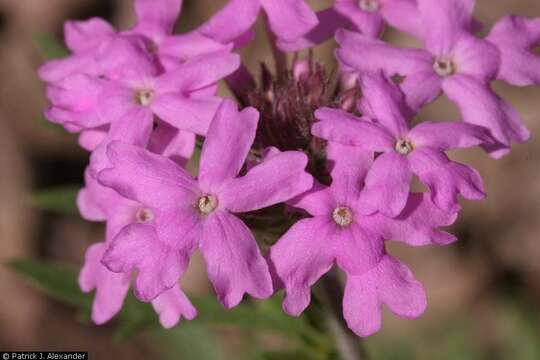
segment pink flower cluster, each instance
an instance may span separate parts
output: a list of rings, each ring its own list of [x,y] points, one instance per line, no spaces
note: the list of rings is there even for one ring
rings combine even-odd
[[[540,57],[531,50],[540,43],[540,21],[509,16],[502,19],[484,39],[476,34],[481,25],[473,19],[474,0],[336,0],[332,7],[315,14],[303,0],[233,0],[200,27],[186,34],[173,34],[173,27],[181,9],[182,0],[134,0],[138,23],[133,29],[119,32],[102,19],[66,22],[65,37],[71,56],[44,64],[38,74],[47,83],[48,119],[79,135],[80,146],[91,152],[85,188],[80,191],[77,204],[84,219],[107,222],[105,241],[89,247],[79,284],[86,293],[96,289],[92,318],[98,324],[108,321],[118,312],[131,285],[140,301],[151,302],[165,328],[175,326],[181,318],[193,319],[197,312],[178,284],[194,251],[200,250],[219,300],[227,309],[239,305],[245,293],[264,300],[281,287],[285,288],[284,311],[297,316],[310,304],[311,287],[336,264],[347,275],[342,310],[349,327],[361,337],[377,332],[381,325],[381,304],[385,304],[397,315],[414,319],[426,310],[426,292],[407,267],[386,252],[386,241],[399,241],[414,246],[449,244],[457,239],[439,228],[453,224],[460,210],[458,196],[477,201],[485,197],[482,180],[477,171],[446,156],[448,150],[480,146],[496,159],[508,153],[512,144],[525,142],[529,136],[516,111],[490,88],[493,81],[502,80],[518,86],[540,84]],[[257,157],[254,150],[261,108],[245,107],[239,111],[237,102],[217,96],[218,81],[250,79],[235,51],[253,40],[253,26],[261,11],[279,49],[286,53],[310,48],[334,37],[339,44],[336,56],[351,88],[360,88],[363,95],[352,108],[323,106],[314,111],[310,136],[325,144],[325,160],[331,183],[306,170],[311,153],[269,146]],[[303,216],[263,255],[241,215],[282,203]],[[462,121],[412,123],[415,113],[444,93],[460,110]],[[422,48],[400,48],[379,39],[387,25],[415,36],[425,44]],[[192,176],[184,169],[195,151],[197,136],[204,138],[197,177]],[[421,194],[410,189],[414,176],[430,190]],[[306,70],[305,63],[298,62],[294,75],[298,80]]]

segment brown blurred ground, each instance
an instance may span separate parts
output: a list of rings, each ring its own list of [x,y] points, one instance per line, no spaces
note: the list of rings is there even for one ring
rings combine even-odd
[[[512,327],[507,321],[508,304],[531,310],[529,318],[539,339],[538,305],[540,301],[540,146],[537,136],[540,132],[540,90],[533,88],[514,88],[498,83],[496,89],[518,108],[533,135],[532,141],[516,148],[511,155],[500,161],[492,161],[479,151],[455,154],[458,158],[475,166],[483,174],[489,198],[482,203],[466,203],[461,219],[455,230],[461,236],[461,242],[450,247],[413,249],[395,246],[395,252],[401,255],[425,284],[430,298],[430,308],[421,320],[410,322],[388,316],[383,331],[367,344],[384,342],[386,338],[402,337],[408,341],[417,341],[427,329],[439,329],[442,335],[447,324],[462,319],[469,321],[467,336],[477,337],[483,348],[496,353],[524,329]],[[43,61],[34,40],[37,33],[51,33],[61,37],[61,24],[67,18],[83,18],[96,15],[104,16],[120,26],[127,26],[132,19],[131,1],[127,0],[0,0],[0,150],[0,262],[16,257],[53,259],[81,264],[86,245],[101,238],[100,229],[75,217],[64,217],[40,212],[29,207],[29,194],[37,188],[81,183],[87,155],[78,148],[74,138],[46,127],[40,121],[45,103],[42,86],[35,75],[35,69]],[[110,329],[78,324],[72,311],[47,299],[26,285],[21,279],[0,268],[0,349],[93,349],[94,359],[123,358],[144,358],[150,350],[143,341],[128,345],[113,344],[110,340]],[[477,17],[488,26],[507,13],[540,17],[540,2],[536,0],[478,0]],[[192,28],[225,2],[212,0],[187,0],[180,28]],[[457,109],[442,99],[424,111],[421,116],[425,118],[452,120],[458,117]],[[268,58],[268,49],[260,37],[258,42],[244,52],[251,69],[256,69],[258,59]],[[208,290],[196,265],[188,281],[188,291],[204,292]],[[329,59],[331,45],[319,49],[316,53]],[[412,40],[389,33],[392,41],[407,43]],[[328,1],[311,1],[320,9]]]

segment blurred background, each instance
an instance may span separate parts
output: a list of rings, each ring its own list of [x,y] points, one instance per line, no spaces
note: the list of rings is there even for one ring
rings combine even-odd
[[[493,161],[480,151],[474,150],[452,155],[479,169],[485,181],[489,199],[479,203],[465,203],[460,219],[453,231],[461,237],[459,242],[449,247],[412,249],[395,245],[390,250],[405,261],[425,285],[429,299],[429,309],[421,319],[414,321],[398,319],[385,312],[383,330],[365,341],[368,352],[377,359],[540,359],[540,141],[540,88],[514,88],[497,83],[495,88],[519,110],[534,137],[528,144],[515,147],[513,153],[499,161]],[[45,122],[42,113],[46,105],[43,86],[36,76],[36,69],[45,59],[42,47],[62,38],[62,23],[67,19],[82,19],[100,15],[123,29],[133,23],[132,0],[0,0],[0,263],[15,258],[52,260],[81,266],[86,246],[102,239],[102,226],[84,221],[76,214],[38,208],[32,194],[50,188],[76,188],[81,185],[88,155],[77,146],[76,138]],[[206,333],[190,327],[189,336],[173,342],[172,355],[164,354],[160,340],[177,335],[181,329],[168,332],[156,331],[139,334],[131,341],[119,341],[114,335],[115,323],[100,327],[90,324],[73,308],[51,299],[31,286],[25,279],[0,266],[0,350],[71,350],[90,351],[92,359],[129,358],[133,359],[154,358],[192,359],[194,347],[205,339]],[[488,28],[502,16],[509,13],[534,17],[540,17],[540,0],[477,0],[477,17]],[[186,0],[178,31],[193,29],[224,4],[225,0]],[[236,331],[225,324],[212,330],[217,346],[224,349],[212,358],[235,359],[242,354],[249,359]],[[188,293],[203,296],[211,292],[200,259],[195,259],[184,284]],[[250,68],[256,73],[259,61],[271,61],[263,33],[242,53]],[[459,113],[448,101],[441,99],[423,111],[419,118],[450,120],[458,118]],[[316,55],[333,66],[331,55],[333,43],[316,49]],[[414,40],[390,31],[385,36],[394,43],[416,45]],[[279,350],[285,346],[279,339],[270,336],[262,339],[262,346]],[[324,8],[330,1],[310,1],[316,9]]]

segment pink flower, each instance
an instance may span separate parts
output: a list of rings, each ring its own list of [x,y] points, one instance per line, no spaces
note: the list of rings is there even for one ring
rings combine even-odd
[[[328,157],[334,165],[332,171],[332,185],[328,188],[317,183],[312,190],[292,201],[291,205],[304,210],[313,217],[298,221],[271,249],[269,257],[277,275],[284,285],[286,293],[283,306],[286,313],[297,316],[310,304],[310,287],[336,263],[347,275],[347,283],[343,301],[344,316],[350,328],[360,336],[367,336],[378,331],[381,321],[381,304],[386,303],[395,314],[411,318],[419,316],[424,312],[426,305],[425,290],[405,266],[386,253],[384,240],[398,240],[414,246],[433,244],[444,245],[457,240],[451,235],[436,228],[452,224],[457,216],[440,210],[423,194],[411,193],[404,210],[397,218],[390,218],[380,214],[362,215],[361,208],[362,181],[371,164],[373,156],[371,152],[337,144],[329,144]]]
[[[294,41],[314,28],[318,24],[317,16],[303,0],[230,0],[224,9],[210,19],[206,24],[201,27],[200,32],[209,37],[223,43],[228,43],[234,41],[250,32],[258,17],[260,10],[264,10],[269,22],[270,28],[277,38],[289,42]]]
[[[365,187],[360,200],[359,211],[369,214],[379,210],[391,218],[399,215],[408,202],[411,180],[414,173],[430,188],[433,200],[438,207],[449,212],[457,212],[460,208],[457,197],[459,193],[470,200],[480,200],[485,197],[482,180],[477,171],[469,167],[449,160],[444,151],[452,149],[472,147],[489,142],[489,134],[484,128],[466,123],[444,123],[424,122],[410,129],[406,105],[400,90],[381,75],[366,75],[361,80],[364,95],[360,107],[367,118],[358,118],[344,111],[327,108],[319,109],[315,116],[321,121],[313,125],[312,132],[315,136],[342,144],[382,153],[374,162],[365,180]]]
[[[92,221],[106,221],[106,241],[94,244],[88,248],[85,258],[85,263],[79,275],[79,282],[81,289],[85,292],[96,290],[92,308],[92,320],[99,325],[108,321],[118,313],[121,309],[131,283],[132,273],[113,273],[102,264],[102,259],[110,241],[126,226],[136,223],[152,224],[153,218],[152,212],[141,204],[124,198],[111,189],[99,185],[96,180],[89,176],[87,170],[86,179],[86,187],[80,191],[78,198],[78,206],[83,218]],[[174,326],[184,317],[191,320],[196,316],[196,311],[178,284],[152,301],[153,306],[160,316],[160,322],[164,327],[169,328]]]
[[[132,275],[131,273],[114,273],[107,269],[101,262],[103,256],[107,247],[107,243],[96,243],[87,250],[85,258],[85,263],[81,270],[79,277],[79,285],[84,292],[96,291],[92,309],[92,320],[99,325],[106,323],[121,310],[123,303],[129,289]],[[194,319],[197,313],[195,309],[181,289],[178,284],[162,294],[152,301],[152,305],[159,316],[161,325],[166,328],[171,328],[177,325],[182,317],[190,320]]]
[[[136,43],[145,51],[152,55],[158,66],[164,69],[171,70],[190,58],[204,54],[232,48],[200,34],[197,30],[185,34],[173,35],[173,28],[181,10],[182,0],[135,0],[135,8],[138,22],[134,28],[126,31],[118,32],[108,23],[104,19],[94,18],[84,21],[69,21],[65,23],[64,29],[66,44],[73,54],[65,59],[50,61],[40,68],[39,74],[42,79],[48,82],[56,82],[70,75],[81,73],[98,76],[111,76],[113,72],[112,64],[106,60],[112,58],[116,61],[121,57],[127,64],[131,59],[125,48],[130,43]],[[109,54],[114,51],[114,56]]]
[[[129,272],[138,271],[135,287],[135,294],[144,301],[152,300],[168,289],[174,286],[187,267],[191,255],[197,248],[201,251],[206,263],[209,277],[212,282],[220,300],[227,307],[237,306],[246,292],[257,298],[268,298],[273,291],[268,267],[260,253],[250,230],[235,214],[259,209],[288,200],[311,188],[313,179],[304,170],[308,158],[300,152],[285,152],[268,156],[265,161],[249,170],[244,176],[238,177],[254,139],[258,120],[258,113],[251,108],[238,112],[233,102],[225,99],[210,127],[202,151],[198,181],[194,179],[175,163],[165,157],[153,154],[139,147],[116,142],[109,145],[108,154],[114,166],[99,173],[99,179],[101,183],[112,188],[127,198],[139,202],[152,211],[154,226],[135,224],[125,227],[111,242],[103,261],[110,270],[116,272]]]
[[[360,72],[372,72],[382,70],[388,77],[399,75],[406,77],[401,86],[407,97],[408,104],[415,110],[432,101],[443,91],[460,109],[465,122],[485,127],[490,130],[497,143],[486,144],[482,146],[494,157],[499,157],[507,153],[512,142],[522,143],[529,138],[529,131],[524,127],[518,114],[509,104],[497,96],[490,87],[490,82],[496,79],[500,63],[500,55],[498,49],[490,42],[476,38],[471,32],[473,26],[472,15],[474,0],[418,0],[418,8],[423,26],[425,49],[406,49],[394,47],[382,41],[369,38],[362,35],[344,31],[338,31],[337,39],[342,47],[336,51],[340,61]]]
[[[501,55],[501,64],[497,78],[517,86],[537,85],[540,84],[540,56],[534,53],[533,49],[540,44],[540,18],[530,19],[514,16],[506,16],[499,21],[493,28],[487,38],[487,40],[494,44],[499,48]]]
[[[216,95],[216,82],[239,67],[239,56],[225,51],[198,56],[186,62],[173,71],[158,75],[158,70],[147,56],[141,54],[136,58],[132,58],[132,65],[123,68],[123,76],[113,80],[101,79],[82,74],[68,77],[48,87],[48,96],[53,105],[46,113],[50,120],[61,124],[72,131],[90,130],[107,127],[107,134],[93,151],[91,159],[91,170],[95,174],[109,164],[104,152],[111,141],[118,140],[145,147],[149,142],[156,116],[174,128],[196,134],[205,134],[221,100]],[[190,137],[193,144],[195,135],[185,135]]]
[[[281,40],[279,43],[280,48],[286,51],[296,51],[314,46],[320,44],[333,37],[339,28],[347,28],[358,31],[369,37],[377,38],[383,33],[385,22],[396,28],[420,37],[421,32],[421,26],[415,0],[335,0],[334,5],[318,13],[319,24],[308,33],[292,42]]]

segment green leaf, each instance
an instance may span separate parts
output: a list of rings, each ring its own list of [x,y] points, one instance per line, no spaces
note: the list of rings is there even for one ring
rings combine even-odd
[[[81,292],[77,283],[77,270],[72,266],[62,264],[41,262],[29,260],[14,260],[7,263],[7,267],[24,276],[30,280],[51,297],[63,303],[75,306],[89,312],[91,308],[91,297]]]
[[[44,57],[47,59],[56,59],[66,57],[69,53],[65,46],[56,38],[50,34],[44,33],[40,33],[35,36],[35,41]]]
[[[232,310],[226,310],[217,301],[213,295],[208,297],[192,297],[192,301],[198,309],[199,316],[191,322],[184,321],[181,326],[173,331],[180,331],[178,334],[183,334],[179,329],[194,326],[200,327],[197,331],[217,325],[230,325],[239,327],[254,334],[264,332],[272,332],[286,336],[286,339],[295,341],[295,345],[299,346],[305,343],[311,344],[318,348],[327,346],[328,340],[327,336],[312,329],[306,319],[289,317],[282,312],[280,305],[280,297],[276,296],[269,300],[246,303]],[[81,293],[77,283],[77,271],[74,267],[47,262],[28,260],[15,260],[8,263],[8,267],[31,280],[46,293],[56,300],[83,310],[86,315],[90,313],[93,295]],[[115,339],[121,341],[128,339],[144,330],[161,328],[157,316],[149,304],[140,302],[130,293],[126,299],[122,310],[116,317],[117,330],[115,334]]]
[[[64,214],[77,214],[77,209],[76,200],[78,192],[81,187],[79,186],[67,186],[63,187],[53,188],[36,193],[33,197],[32,202],[34,206],[42,210],[46,210]]]
[[[224,360],[226,359],[220,345],[211,331],[207,328],[193,323],[183,322],[179,327],[169,330],[159,329],[154,332],[154,337],[159,350],[164,354],[166,359],[199,360]]]

